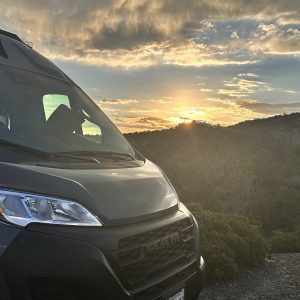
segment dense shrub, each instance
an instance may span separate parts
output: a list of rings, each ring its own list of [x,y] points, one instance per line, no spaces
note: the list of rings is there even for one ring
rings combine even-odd
[[[233,278],[241,269],[248,268],[253,268],[262,264],[267,254],[267,245],[262,236],[257,226],[251,224],[245,217],[218,214],[202,210],[197,204],[191,204],[189,207],[197,220],[199,226],[200,236],[200,245],[206,264],[206,279],[208,284],[223,281],[227,281]]]
[[[295,231],[291,232],[284,232],[279,230],[277,231],[273,231],[273,232],[270,239],[269,238],[269,242],[272,252],[282,253],[287,252],[300,252],[300,226],[299,226],[295,228]]]

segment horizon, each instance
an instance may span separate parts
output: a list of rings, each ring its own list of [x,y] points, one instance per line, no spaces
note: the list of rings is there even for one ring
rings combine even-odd
[[[78,1],[63,0],[59,2],[60,10],[55,10],[58,1],[36,3],[32,0],[13,2],[6,0],[0,0],[0,28],[15,33],[22,39],[33,43],[33,48],[53,61],[86,91],[87,93],[114,122],[123,133],[165,129],[194,120],[225,126],[236,124],[246,120],[269,117],[280,114],[300,112],[300,88],[298,83],[300,72],[300,2],[286,1],[284,5],[279,1],[244,1],[237,3],[233,1],[226,1],[221,5],[218,0],[202,1],[190,0],[181,5],[181,1],[131,1],[116,0],[108,2],[91,0],[88,4]]]
[[[171,129],[175,129],[178,127],[183,126],[188,128],[192,126],[189,126],[193,124],[201,125],[201,124],[213,127],[217,127],[226,128],[233,126],[234,126],[245,123],[265,120],[269,120],[271,119],[289,117],[293,115],[300,115],[300,112],[291,112],[293,113],[288,113],[278,114],[261,118],[247,119],[234,124],[227,125],[208,123],[210,122],[199,120],[191,120],[188,122],[184,122],[176,124],[172,127],[165,128],[159,129],[147,130],[137,131],[133,131],[125,133],[124,132],[125,135],[130,134],[136,134],[154,132],[158,131],[162,131]]]

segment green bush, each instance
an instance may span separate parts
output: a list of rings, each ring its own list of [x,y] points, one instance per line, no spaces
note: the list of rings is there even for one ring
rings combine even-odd
[[[277,231],[273,231],[270,240],[269,238],[269,242],[272,252],[280,253],[291,252],[300,252],[300,226],[299,226],[295,228],[295,231],[291,232],[284,232],[279,230]]]
[[[250,223],[246,218],[238,216],[218,214],[202,210],[197,204],[191,204],[189,207],[194,215],[199,225],[200,237],[200,242],[201,252],[205,259],[206,265],[206,279],[208,284],[231,280],[241,269],[257,267],[263,263],[267,254],[268,250],[267,244],[261,234],[257,226]]]

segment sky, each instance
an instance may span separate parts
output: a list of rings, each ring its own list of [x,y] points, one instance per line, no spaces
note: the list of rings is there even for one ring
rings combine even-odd
[[[0,28],[16,33],[24,40],[32,43],[34,49],[48,57],[82,87],[85,91],[116,124],[122,132],[127,132],[162,129],[172,127],[179,123],[187,123],[194,120],[227,126],[244,120],[268,117],[273,115],[300,111],[300,0],[116,0],[53,0],[49,1],[33,0],[0,0]]]

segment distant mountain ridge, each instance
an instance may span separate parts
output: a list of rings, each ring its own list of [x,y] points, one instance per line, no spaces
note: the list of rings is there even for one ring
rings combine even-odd
[[[218,125],[214,125],[204,122],[198,122],[194,121],[191,123],[178,125],[174,128],[159,130],[130,133],[126,135],[129,140],[136,140],[137,137],[147,136],[152,138],[161,136],[168,137],[179,135],[183,132],[187,132],[202,133],[205,128],[211,132],[215,130],[214,134],[221,133],[227,135],[231,133],[239,135],[242,133],[246,136],[256,134],[256,138],[260,138],[257,135],[263,136],[270,135],[281,140],[281,141],[295,145],[300,145],[300,113],[292,113],[290,114],[278,115],[267,118],[248,120],[229,126],[225,127]]]
[[[252,130],[261,130],[265,131],[265,134],[270,134],[276,137],[285,142],[295,145],[300,145],[300,113],[291,113],[293,114],[277,115],[269,118],[252,120],[242,122],[232,126],[234,128]]]
[[[244,121],[230,127],[243,127],[248,126],[252,127],[257,126],[272,126],[281,127],[279,126],[288,127],[296,127],[296,126],[300,127],[300,113],[292,113],[290,114],[278,115],[267,118],[248,120]]]

